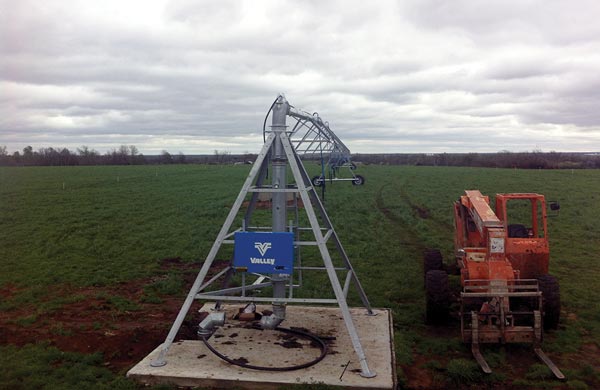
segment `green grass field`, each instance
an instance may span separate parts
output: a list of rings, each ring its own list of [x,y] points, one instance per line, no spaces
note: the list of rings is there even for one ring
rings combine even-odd
[[[517,170],[468,168],[363,166],[358,170],[367,180],[363,187],[338,182],[327,187],[326,208],[374,307],[393,308],[399,381],[401,387],[463,388],[500,385],[504,388],[556,388],[589,389],[600,388],[600,301],[598,253],[600,249],[600,170]],[[111,357],[94,350],[75,352],[54,340],[102,331],[118,333],[120,324],[150,309],[158,310],[165,301],[179,304],[191,285],[188,278],[205,258],[249,170],[249,166],[161,166],[44,167],[0,168],[0,389],[137,388],[136,384],[124,378],[128,366],[106,366]],[[422,252],[426,248],[440,248],[448,260],[453,253],[452,203],[466,189],[478,189],[489,196],[500,192],[537,192],[561,203],[560,216],[548,219],[551,254],[550,272],[560,278],[563,308],[559,330],[546,334],[544,348],[569,379],[565,383],[552,380],[548,369],[537,362],[532,351],[526,346],[484,347],[484,354],[495,373],[484,378],[461,339],[458,322],[441,328],[425,327]],[[69,312],[90,300],[99,305],[93,321],[82,323],[65,319]],[[306,296],[320,292],[320,279],[306,282]],[[174,259],[183,264],[179,269],[165,268],[164,259]],[[11,335],[17,328],[24,329],[16,343]],[[352,295],[350,304],[359,305],[357,297]]]

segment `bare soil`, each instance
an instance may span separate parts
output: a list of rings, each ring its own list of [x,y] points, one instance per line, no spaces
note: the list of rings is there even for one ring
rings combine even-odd
[[[32,343],[46,342],[64,351],[87,353],[103,353],[104,365],[116,371],[127,370],[163,342],[184,300],[183,296],[162,296],[163,303],[146,303],[142,301],[145,286],[153,282],[153,278],[131,281],[108,287],[88,287],[54,286],[43,301],[0,313],[0,345],[11,344],[20,346]],[[176,269],[182,272],[188,288],[200,270],[198,264],[186,263],[177,258],[163,260],[161,266],[166,271]],[[184,322],[176,339],[187,339],[196,338],[195,328],[202,318],[198,310],[200,304],[190,310],[190,318]],[[54,310],[45,311],[43,306],[54,298],[78,296],[77,302],[65,304]],[[130,311],[119,310],[105,297],[118,296],[136,304],[136,310]],[[0,293],[3,299],[10,299],[18,290],[13,286],[1,288]],[[24,323],[18,319],[30,318],[37,313],[43,313]]]

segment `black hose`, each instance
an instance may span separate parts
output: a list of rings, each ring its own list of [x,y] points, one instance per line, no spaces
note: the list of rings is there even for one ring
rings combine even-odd
[[[279,96],[275,99],[267,112],[267,113],[264,119],[263,126],[263,142],[266,142],[266,125],[269,115],[273,109],[273,108],[277,102],[277,101],[281,95],[277,95]],[[269,174],[268,167],[268,163],[267,166],[267,171],[266,176],[268,179]],[[270,159],[270,152],[268,158],[266,159]]]
[[[266,142],[266,125],[268,118],[268,117],[276,103],[279,98],[280,95],[277,95],[279,96],[275,99],[267,112],[267,113],[264,119],[263,126],[263,142]]]
[[[310,339],[319,345],[321,352],[320,356],[306,363],[284,367],[273,367],[257,366],[240,362],[229,358],[218,351],[210,344],[205,336],[201,336],[201,339],[210,351],[223,360],[231,364],[250,369],[266,371],[291,371],[306,368],[316,364],[322,360],[327,355],[327,346],[323,340],[317,336],[313,334],[295,329],[277,327],[275,330],[304,337]]]

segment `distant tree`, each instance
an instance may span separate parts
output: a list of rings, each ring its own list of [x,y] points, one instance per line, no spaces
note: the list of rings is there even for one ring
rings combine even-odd
[[[163,150],[161,154],[159,159],[160,163],[165,164],[172,164],[173,162],[173,158],[171,154],[168,151],[164,150]]]
[[[99,153],[85,145],[82,145],[81,148],[77,148],[77,153],[79,157],[79,163],[83,165],[87,165],[98,164],[100,161]]]
[[[77,148],[77,152],[79,156],[85,157],[89,156],[90,152],[89,146],[83,145],[79,148]]]
[[[28,146],[24,148],[23,147],[23,152],[22,159],[23,163],[27,165],[33,165],[34,163],[34,157],[33,150],[32,146]]]
[[[59,158],[58,165],[78,165],[79,162],[76,155],[72,154],[69,149],[65,148],[63,148],[59,153]]]
[[[232,154],[228,151],[220,151],[216,150],[214,151],[216,163],[220,164],[225,163],[230,161],[230,156]]]
[[[128,145],[122,145],[117,149],[113,149],[109,151],[105,154],[105,160],[108,164],[121,165],[126,165],[131,163],[129,155],[130,151]]]
[[[129,147],[126,145],[121,145],[118,150],[118,154],[122,156],[128,156],[129,154]]]
[[[143,155],[139,153],[139,152],[138,148],[134,145],[129,145],[129,158],[130,164],[143,164],[145,163],[145,159]]]
[[[0,145],[0,165],[8,165],[10,161],[9,158],[6,146],[2,145]]]
[[[176,163],[181,164],[185,164],[186,162],[186,156],[180,151],[177,156],[175,160]]]

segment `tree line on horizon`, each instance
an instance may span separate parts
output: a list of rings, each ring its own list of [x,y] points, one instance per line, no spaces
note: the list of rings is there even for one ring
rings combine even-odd
[[[354,161],[359,161],[366,164],[442,166],[452,166],[475,167],[534,169],[587,169],[600,168],[600,153],[544,152],[537,150],[529,152],[511,152],[506,150],[495,153],[431,153],[409,154],[356,154],[352,157]]]
[[[215,150],[212,155],[185,156],[181,151],[173,155],[164,149],[159,155],[143,155],[135,145],[122,145],[116,149],[112,149],[103,154],[84,145],[72,151],[67,148],[59,148],[47,147],[34,150],[33,146],[28,146],[19,151],[9,153],[6,146],[0,144],[0,166],[66,166],[89,165],[133,165],[156,164],[175,164],[198,163],[218,164],[240,162],[246,163],[254,161],[256,154],[233,155],[229,152]]]
[[[132,165],[155,164],[248,164],[255,160],[257,154],[233,154],[227,151],[216,151],[211,155],[199,155],[187,156],[180,152],[174,155],[165,150],[158,155],[144,156],[135,145],[122,145],[103,154],[84,145],[73,152],[66,148],[42,148],[35,150],[29,145],[20,152],[8,153],[6,146],[0,145],[0,166],[65,166],[88,165]],[[360,164],[444,166],[462,166],[532,169],[573,169],[600,168],[600,153],[575,153],[534,151],[530,152],[517,152],[502,151],[495,153],[397,153],[375,154],[352,154],[353,161]]]

